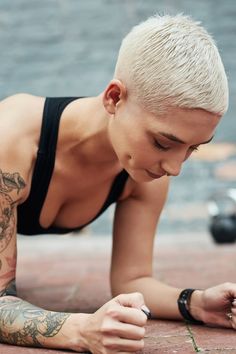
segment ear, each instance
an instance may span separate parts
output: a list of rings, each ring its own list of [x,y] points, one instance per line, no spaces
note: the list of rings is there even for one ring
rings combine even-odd
[[[109,114],[114,114],[116,110],[117,104],[123,100],[125,100],[127,96],[127,91],[125,86],[121,81],[117,79],[113,79],[108,85],[103,94],[103,104],[106,110]]]

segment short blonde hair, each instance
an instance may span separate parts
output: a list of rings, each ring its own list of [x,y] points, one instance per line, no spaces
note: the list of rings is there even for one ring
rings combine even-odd
[[[169,106],[176,106],[186,108],[200,108],[216,114],[223,115],[228,109],[228,83],[223,64],[214,40],[206,30],[199,23],[184,15],[179,14],[175,16],[166,15],[162,16],[156,15],[151,17],[133,28],[123,40],[119,52],[114,77],[120,80],[126,85],[129,95],[150,112],[157,113],[164,110]]]

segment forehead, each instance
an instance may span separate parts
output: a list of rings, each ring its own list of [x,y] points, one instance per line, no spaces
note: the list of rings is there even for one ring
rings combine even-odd
[[[206,141],[210,139],[214,133],[217,126],[220,120],[220,116],[201,109],[191,109],[175,108],[171,108],[164,114],[160,115],[156,114],[156,115],[149,112],[143,113],[143,122],[146,121],[147,127],[157,134],[161,131],[170,134],[180,137],[178,139],[191,143],[195,141]]]

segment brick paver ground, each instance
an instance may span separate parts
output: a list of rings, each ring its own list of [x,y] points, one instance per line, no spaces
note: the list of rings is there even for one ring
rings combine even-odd
[[[48,309],[59,311],[84,312],[92,312],[110,298],[109,284],[108,280],[111,245],[111,239],[107,236],[69,236],[55,236],[19,237],[18,248],[18,266],[17,279],[19,295],[30,302]],[[191,287],[202,288],[215,285],[221,282],[229,281],[236,282],[235,272],[236,268],[236,244],[221,246],[214,245],[209,236],[205,234],[190,234],[186,235],[161,235],[157,240],[154,255],[155,259],[154,270],[157,277],[168,283],[180,287]],[[174,321],[152,321],[148,322],[145,343],[145,348],[142,353],[175,353],[188,354],[198,352],[213,354],[229,354],[236,353],[236,333],[232,330],[219,329],[193,325],[189,327],[182,322]],[[63,351],[44,349],[22,348],[0,344],[0,354],[57,354],[70,353],[67,351]]]

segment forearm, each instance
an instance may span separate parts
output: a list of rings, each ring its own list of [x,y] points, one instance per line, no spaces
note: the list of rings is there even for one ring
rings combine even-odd
[[[0,298],[0,342],[5,343],[22,346],[42,347],[51,348],[70,349],[80,351],[84,350],[82,339],[80,344],[79,331],[76,331],[74,327],[75,319],[79,321],[83,321],[83,316],[88,316],[84,314],[74,314],[59,312],[47,311],[30,304],[24,300],[11,296],[5,296]],[[76,334],[74,337],[72,333]]]
[[[157,280],[151,277],[144,277],[132,280],[131,280],[121,285],[117,285],[112,286],[113,297],[119,293],[140,292],[144,295],[145,302],[151,311],[153,317],[165,319],[182,319],[178,309],[177,300],[182,289],[172,287]],[[115,280],[113,283],[115,284]]]

